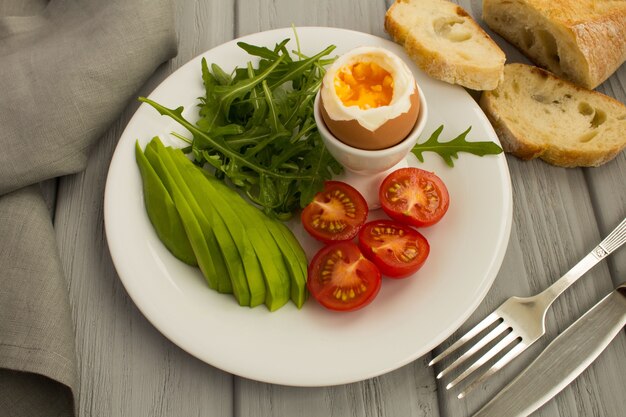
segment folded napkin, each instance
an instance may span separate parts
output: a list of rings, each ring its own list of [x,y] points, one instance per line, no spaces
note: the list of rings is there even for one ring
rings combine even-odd
[[[176,54],[176,41],[172,5],[166,0],[2,0],[0,7],[0,416],[69,416],[75,414],[74,399],[78,388],[74,330],[70,310],[67,282],[63,274],[51,218],[37,182],[80,171],[85,167],[90,150],[159,65]]]

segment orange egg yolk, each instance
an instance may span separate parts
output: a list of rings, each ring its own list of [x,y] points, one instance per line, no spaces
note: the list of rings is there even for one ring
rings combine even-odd
[[[393,78],[389,72],[373,62],[360,62],[355,64],[344,66],[337,73],[334,80],[335,90],[337,95],[345,106],[357,106],[362,109],[375,108],[388,105],[391,101],[393,94]]]

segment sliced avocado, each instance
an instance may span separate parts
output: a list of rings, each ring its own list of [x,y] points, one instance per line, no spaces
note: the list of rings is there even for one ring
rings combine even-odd
[[[161,150],[165,148],[158,138],[154,138],[146,148],[145,155],[152,165],[173,198],[176,207],[179,213],[202,272],[210,288],[219,291],[217,267],[220,258],[216,262],[215,249],[210,247],[210,238],[204,233],[209,231],[208,221],[197,205],[185,183],[183,182],[173,164],[166,153]],[[193,236],[197,239],[200,235],[204,241],[204,245],[198,242],[194,243],[187,227],[191,225],[194,232],[199,232],[199,236]],[[195,224],[199,230],[195,230]],[[185,216],[192,216],[186,219]],[[174,198],[176,194],[179,198]]]
[[[248,204],[243,201],[237,202],[227,201],[215,186],[222,183],[215,179],[209,182],[213,188],[214,197],[220,208],[220,213],[225,221],[231,232],[235,241],[241,246],[241,250],[240,254],[244,257],[244,266],[246,269],[246,276],[250,290],[251,300],[254,299],[254,302],[251,301],[251,306],[263,304],[266,300],[267,290],[264,278],[264,270],[263,265],[267,262],[264,258],[268,255],[260,251],[260,243],[255,233],[251,232],[242,220],[241,210],[242,204]]]
[[[145,155],[161,178],[169,193],[179,214],[185,231],[195,255],[199,266],[210,288],[217,289],[217,283],[215,278],[210,279],[207,277],[215,277],[215,271],[210,253],[207,245],[206,240],[198,221],[189,205],[167,170],[158,154],[152,149],[147,146]]]
[[[302,307],[308,296],[306,284],[308,272],[307,271],[307,260],[305,252],[291,231],[285,224],[278,220],[267,218],[268,228],[281,251],[286,265],[289,271],[291,282],[290,297],[292,301],[298,308]]]
[[[138,142],[136,142],[135,149],[136,158],[142,178],[144,201],[148,216],[160,240],[169,251],[178,259],[192,266],[197,266],[197,261],[177,210],[171,197],[158,175],[145,156]]]
[[[268,229],[264,226],[262,219],[252,220],[253,216],[251,212],[249,218],[244,214],[247,221],[243,222],[254,243],[254,250],[260,260],[264,281],[267,291],[265,302],[266,306],[270,311],[274,311],[286,304],[289,299],[290,285],[289,274],[285,266],[280,250],[269,234]],[[249,206],[253,210],[257,210],[256,208]]]
[[[265,222],[269,220],[266,215],[246,201],[235,191],[216,178],[206,175],[214,186],[218,194],[223,200],[226,206],[238,207],[238,218],[252,242],[254,250],[260,262],[267,293],[264,303],[271,312],[283,306],[289,299],[290,291],[290,282],[289,273],[285,265],[281,251],[269,231]]]
[[[247,273],[251,276],[257,275],[261,281],[261,271],[259,263],[254,254],[251,244],[239,222],[226,222],[228,215],[227,211],[222,211],[224,206],[215,195],[215,191],[207,178],[202,174],[202,170],[194,165],[178,150],[168,148],[172,158],[176,161],[185,180],[198,185],[194,194],[198,203],[204,210],[215,225],[215,234],[227,264],[229,271],[234,295],[239,300],[242,296],[250,300],[248,304],[253,307],[263,302],[264,295],[256,289],[253,298],[248,282]]]
[[[232,294],[233,290],[226,263],[215,234],[214,225],[210,222],[205,213],[195,199],[191,190],[194,186],[187,183],[180,173],[178,164],[176,163],[167,149],[160,141],[156,144],[158,153],[182,194],[196,217],[201,228],[207,243],[215,271],[214,278],[217,284],[217,291],[223,293]],[[249,306],[248,300],[244,295],[242,302]],[[187,160],[189,164],[192,162]]]
[[[210,221],[208,216],[198,203],[192,190],[198,185],[186,182],[179,170],[179,166],[174,160],[166,148],[160,142],[157,144],[159,155],[188,203],[199,223],[204,235],[207,240],[207,244],[212,258],[216,274],[215,278],[217,283],[217,291],[221,293],[233,293],[232,283],[229,276],[229,272],[214,229],[215,225]],[[243,302],[248,305],[247,300],[244,295]],[[191,160],[187,163],[191,164]]]

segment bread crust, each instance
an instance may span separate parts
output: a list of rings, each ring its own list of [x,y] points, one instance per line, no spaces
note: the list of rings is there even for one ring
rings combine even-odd
[[[453,3],[443,0],[397,0],[387,11],[385,18],[385,29],[394,41],[404,46],[407,53],[417,65],[431,77],[454,84],[458,84],[474,90],[490,90],[495,88],[501,80],[505,59],[504,53],[482,28],[478,25],[464,9]],[[435,45],[429,42],[429,36],[419,36],[422,34],[433,35],[433,26],[437,23],[431,19],[444,19],[442,18],[459,19],[471,33],[471,41],[480,46],[480,55],[472,56],[468,55],[461,60],[455,55],[463,54],[461,42],[451,41],[444,47],[439,48]],[[409,26],[403,18],[404,13],[418,13],[424,10],[424,15],[418,17],[422,24],[418,26]]]
[[[505,152],[510,153],[524,160],[539,158],[553,165],[564,167],[594,167],[599,166],[615,158],[626,146],[626,106],[615,99],[594,91],[588,90],[558,78],[554,74],[539,68],[522,64],[507,64],[505,68],[505,77],[503,83],[495,91],[483,92],[479,103],[500,139]],[[583,128],[570,126],[570,122],[573,118],[593,120],[594,114],[590,113],[585,118],[579,114],[584,108],[580,104],[589,103],[601,110],[605,117],[599,126]],[[523,100],[521,94],[526,98],[534,93],[524,88],[533,83],[547,90],[553,91],[554,95],[545,102],[530,100]],[[550,101],[554,97],[568,97],[579,106],[571,105],[567,107],[554,105]],[[548,125],[556,123],[556,128],[543,138],[537,126]],[[554,116],[545,116],[545,124],[537,115],[546,109],[564,111]],[[579,140],[586,135],[593,138],[586,142]],[[516,96],[514,83],[517,83],[520,96]]]
[[[576,0],[483,0],[483,18],[489,27],[513,44],[535,63],[586,88],[593,89],[607,79],[626,59],[626,1]],[[552,59],[538,54],[536,45],[523,37],[540,38],[547,35],[540,31],[546,31],[553,37],[556,44],[558,59]],[[526,21],[521,20],[520,16],[524,17]]]

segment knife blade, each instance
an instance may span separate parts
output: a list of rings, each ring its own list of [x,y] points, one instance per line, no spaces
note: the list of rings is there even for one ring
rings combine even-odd
[[[526,416],[535,411],[569,384],[593,362],[626,324],[626,283],[616,288],[553,340],[535,360],[473,416],[478,417]]]

